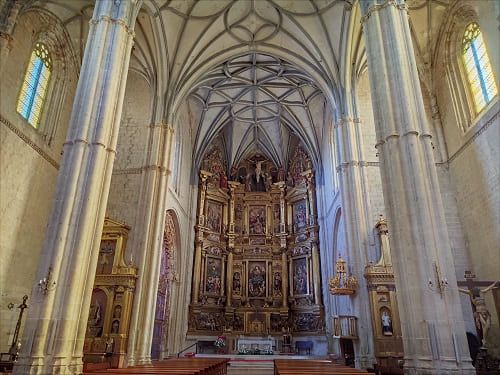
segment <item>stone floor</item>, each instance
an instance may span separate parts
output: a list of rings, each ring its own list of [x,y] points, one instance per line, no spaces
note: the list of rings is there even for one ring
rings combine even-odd
[[[272,360],[264,360],[262,361],[230,361],[228,367],[227,375],[244,375],[242,374],[251,375],[274,375],[274,364]]]

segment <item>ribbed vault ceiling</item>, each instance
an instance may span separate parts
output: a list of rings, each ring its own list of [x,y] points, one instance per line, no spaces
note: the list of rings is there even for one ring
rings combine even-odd
[[[221,134],[226,146],[227,155],[231,165],[238,165],[241,160],[255,153],[263,154],[278,166],[285,166],[289,149],[294,143],[293,137],[297,136],[307,145],[313,147],[318,143],[315,124],[321,124],[324,118],[316,118],[318,113],[314,110],[326,100],[311,78],[289,63],[271,56],[255,53],[250,53],[230,60],[208,72],[202,83],[190,94],[203,109],[198,120],[199,124],[196,139],[196,148],[205,151],[214,138]]]
[[[149,82],[155,97],[151,122],[173,123],[178,109],[188,101],[193,112],[194,126],[193,157],[198,164],[210,145],[218,136],[222,141],[229,164],[235,164],[254,152],[262,153],[279,166],[286,165],[289,151],[300,140],[316,164],[320,162],[320,141],[328,135],[322,133],[326,121],[331,121],[334,108],[340,113],[348,95],[345,91],[366,67],[359,14],[354,0],[144,0],[136,24],[134,46],[130,68],[139,73]],[[433,59],[444,19],[454,2],[450,0],[407,0],[413,37],[418,61],[426,68],[435,63]],[[88,31],[88,21],[92,14],[93,0],[18,0],[24,2],[23,11],[42,9],[55,15],[67,29],[75,56],[75,61],[81,61]]]

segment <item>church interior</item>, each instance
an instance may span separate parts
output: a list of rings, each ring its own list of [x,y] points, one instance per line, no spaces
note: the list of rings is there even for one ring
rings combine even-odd
[[[395,374],[463,374],[498,373],[500,366],[500,131],[498,90],[500,73],[500,0],[0,0],[0,369],[18,374],[80,374],[91,364],[106,360],[110,367],[131,367],[186,355],[270,355],[330,358],[356,368]]]

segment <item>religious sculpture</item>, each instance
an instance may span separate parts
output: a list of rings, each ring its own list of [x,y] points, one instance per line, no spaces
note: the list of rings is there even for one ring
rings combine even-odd
[[[240,279],[241,277],[239,272],[235,272],[233,275],[233,292],[237,294],[239,294],[241,289],[241,284]]]
[[[101,307],[98,301],[96,300],[95,300],[91,302],[88,320],[88,324],[91,326],[95,326],[98,325],[101,319]]]
[[[463,293],[468,294],[473,305],[475,310],[473,314],[476,326],[481,335],[481,341],[483,350],[487,347],[487,337],[491,324],[491,315],[486,306],[484,294],[491,290],[499,287],[496,282],[493,283],[484,289],[474,288],[473,287],[472,291],[467,289],[458,288],[459,291]]]
[[[384,336],[391,336],[392,334],[392,321],[390,316],[386,310],[384,310],[381,316],[382,326],[382,332]]]

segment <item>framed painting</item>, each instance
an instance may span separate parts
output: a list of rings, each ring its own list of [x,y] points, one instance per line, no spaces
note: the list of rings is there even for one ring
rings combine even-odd
[[[306,257],[301,257],[293,260],[293,264],[292,268],[293,272],[293,295],[304,295],[308,294],[308,278],[307,261]]]
[[[212,201],[207,201],[207,209],[206,226],[209,230],[214,232],[221,233],[222,221],[222,204]]]
[[[116,244],[116,240],[102,240],[100,246],[98,262],[96,273],[99,274],[111,274],[115,255]]]
[[[248,264],[248,295],[250,298],[255,297],[266,297],[266,261],[250,261]]]
[[[262,235],[266,234],[266,206],[254,206],[249,208],[249,234],[254,235]]]
[[[280,231],[280,205],[278,204],[274,204],[273,209],[273,221],[274,233],[279,233]]]
[[[299,232],[303,230],[307,225],[306,208],[306,201],[301,201],[293,205],[293,222],[294,232]]]
[[[222,258],[211,257],[207,256],[206,260],[205,281],[205,293],[212,294],[220,295],[221,291],[222,271]]]

